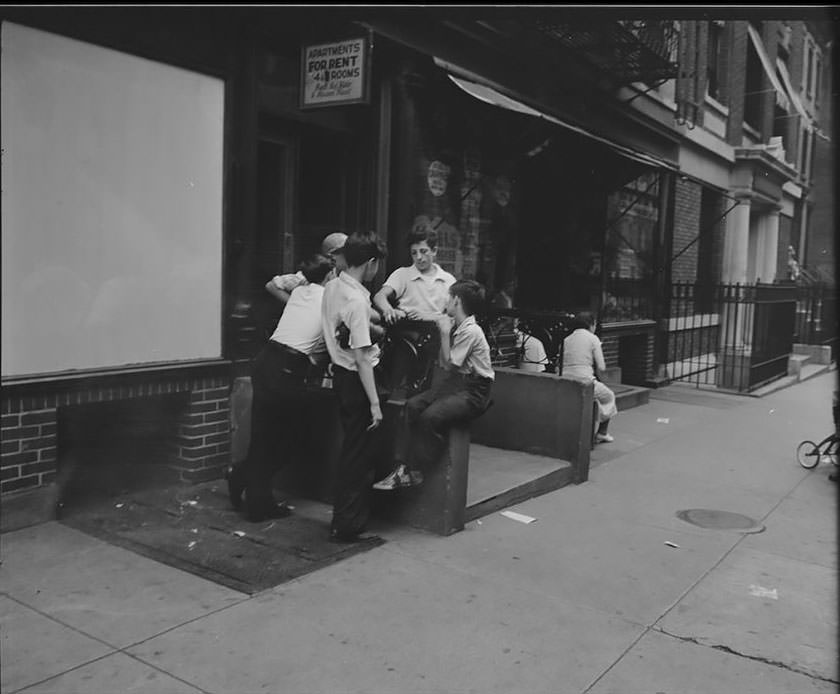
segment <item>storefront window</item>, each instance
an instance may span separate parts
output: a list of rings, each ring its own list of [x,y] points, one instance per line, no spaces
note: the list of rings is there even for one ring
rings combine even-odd
[[[660,173],[653,171],[642,175],[608,196],[607,201],[607,227],[604,250],[605,287],[601,310],[601,322],[614,322],[652,318],[655,247],[659,218],[659,197]]]

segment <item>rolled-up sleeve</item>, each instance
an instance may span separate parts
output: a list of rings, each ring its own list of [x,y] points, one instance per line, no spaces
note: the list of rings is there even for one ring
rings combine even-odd
[[[392,272],[383,285],[389,287],[394,290],[395,293],[398,299],[405,293],[406,287],[405,273],[401,271],[402,267]]]
[[[472,350],[476,338],[471,330],[455,331],[451,345],[450,354],[450,361],[454,367],[461,367]]]
[[[353,301],[348,304],[342,312],[342,317],[345,324],[349,330],[350,336],[349,344],[350,348],[360,348],[367,347],[372,345],[368,307],[360,301]]]

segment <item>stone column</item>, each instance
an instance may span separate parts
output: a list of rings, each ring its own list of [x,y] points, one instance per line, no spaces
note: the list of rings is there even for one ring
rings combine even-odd
[[[720,324],[718,358],[716,381],[719,387],[738,389],[740,384],[748,373],[749,356],[745,336],[749,334],[749,317],[746,310],[747,305],[737,300],[744,291],[731,289],[726,292],[727,299],[720,307]],[[721,277],[724,284],[748,283],[749,259],[750,216],[751,200],[744,198],[726,218]]]
[[[761,252],[756,259],[757,277],[764,283],[772,283],[776,278],[778,254],[779,220],[780,211],[774,209],[761,216],[759,224],[759,247]]]
[[[751,204],[749,199],[742,199],[737,206],[727,215],[726,220],[721,275],[723,283],[745,283],[747,279],[748,257],[749,225]]]

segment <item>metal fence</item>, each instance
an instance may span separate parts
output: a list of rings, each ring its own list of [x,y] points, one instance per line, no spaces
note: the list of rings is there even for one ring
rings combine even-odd
[[[836,298],[836,287],[822,283],[798,285],[796,291],[797,297],[796,318],[794,336],[794,342],[804,344],[830,346],[832,359],[836,359],[837,329]]]
[[[670,317],[664,321],[667,336],[666,353],[662,358],[672,381],[686,382],[699,386],[711,386],[748,393],[762,385],[786,375],[788,358],[792,350],[797,305],[796,286],[755,284],[753,285],[679,282],[672,285],[670,300]]]

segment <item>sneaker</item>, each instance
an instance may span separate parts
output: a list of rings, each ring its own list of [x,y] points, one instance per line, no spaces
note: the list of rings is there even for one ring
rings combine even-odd
[[[406,488],[419,485],[423,482],[422,474],[418,471],[409,471],[404,464],[400,464],[397,468],[386,477],[373,485],[374,489],[385,491],[391,491],[400,488]]]
[[[595,437],[595,443],[608,443],[614,441],[614,437],[607,433],[603,434],[598,432]]]

